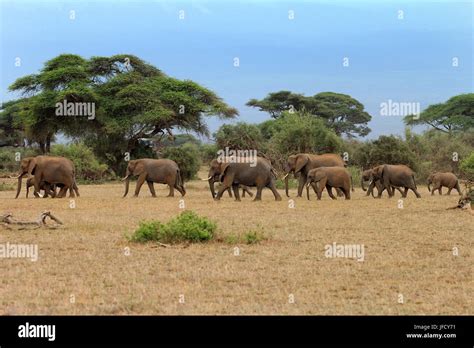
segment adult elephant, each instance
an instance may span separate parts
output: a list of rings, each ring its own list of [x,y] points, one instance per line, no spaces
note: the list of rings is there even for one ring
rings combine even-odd
[[[80,196],[76,183],[75,185],[75,168],[73,163],[68,159],[63,157],[47,156],[37,156],[23,158],[20,164],[20,173],[18,176],[18,184],[16,196],[17,199],[21,189],[22,179],[25,174],[33,175],[34,193],[35,197],[40,197],[41,182],[46,182],[52,185],[63,185],[56,197],[61,198],[65,196],[68,189],[70,192],[70,197]]]
[[[332,199],[336,199],[332,192],[333,187],[342,190],[346,200],[350,200],[351,182],[351,176],[345,167],[321,167],[310,170],[307,176],[306,186],[307,192],[307,199],[310,200],[309,191],[309,186],[312,185],[317,194],[318,200],[321,200],[322,192],[326,186],[329,195]]]
[[[295,176],[299,174],[298,197],[302,196],[303,189],[306,182],[308,173],[312,169],[320,167],[345,167],[345,163],[339,154],[325,154],[319,155],[313,154],[301,153],[294,155],[290,155],[285,166],[285,170],[286,174],[284,178],[285,182],[285,192],[288,198],[289,197],[288,190],[288,177],[292,172]]]
[[[450,195],[452,189],[454,188],[458,191],[459,195],[462,195],[458,179],[454,173],[448,172],[437,172],[430,174],[427,180],[428,188],[432,195],[434,195],[435,190],[439,190],[438,191],[441,196],[443,186],[448,188],[447,195]],[[434,185],[431,190],[430,185]]]
[[[413,170],[411,170],[408,166],[404,165],[391,165],[385,164],[375,167],[372,172],[373,181],[378,180],[382,183],[384,189],[388,190],[389,197],[392,197],[394,194],[393,186],[398,187],[404,187],[405,189],[402,197],[406,197],[409,189],[413,191],[418,199],[422,196],[418,193]],[[379,192],[379,199],[382,192]]]
[[[382,194],[385,189],[383,185],[380,180],[373,180],[373,169],[367,169],[369,170],[364,170],[361,175],[361,187],[364,192],[367,191],[366,196],[372,195],[375,199],[374,192],[374,188],[377,188],[377,193],[378,191],[377,197],[380,198]],[[398,187],[393,187],[391,188],[396,189],[402,194],[402,198],[404,194],[402,190]],[[364,185],[365,182],[369,182],[369,185],[367,190]]]
[[[208,174],[208,179],[201,179],[204,181],[208,181],[211,194],[214,199],[216,196],[215,183],[220,181],[221,173],[222,175],[221,168],[221,161],[217,159],[213,159],[210,164],[210,168]],[[238,185],[242,190],[242,196],[245,197],[246,192],[251,198],[254,194],[250,191],[248,186],[242,185]],[[230,187],[226,189],[230,197],[232,197],[232,192]],[[230,161],[228,158],[223,161]]]
[[[276,189],[275,182],[276,174],[270,163],[267,159],[258,156],[255,166],[251,163],[231,163],[224,161],[217,163],[219,167],[221,186],[215,198],[216,200],[220,200],[224,191],[231,187],[232,187],[236,201],[240,201],[239,189],[239,185],[244,185],[250,187],[257,187],[257,192],[254,201],[260,201],[263,188],[266,187],[270,189],[274,195],[276,201],[280,201],[281,197]]]
[[[181,177],[180,170],[176,162],[168,159],[155,159],[143,158],[145,159],[130,160],[127,167],[126,174],[122,181],[125,181],[125,192],[123,197],[127,196],[129,189],[129,181],[131,176],[138,176],[134,197],[138,197],[142,185],[146,181],[153,197],[156,197],[156,193],[153,184],[158,183],[167,184],[169,187],[169,192],[168,197],[174,197],[174,189],[177,189],[183,197],[186,193],[183,182]]]

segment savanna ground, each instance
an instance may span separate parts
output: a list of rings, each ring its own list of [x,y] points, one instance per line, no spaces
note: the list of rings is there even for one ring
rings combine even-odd
[[[173,198],[165,197],[168,191],[163,185],[155,185],[159,198],[151,198],[147,186],[143,186],[139,198],[122,198],[123,184],[81,185],[75,209],[69,208],[69,199],[25,199],[24,193],[15,201],[13,191],[0,191],[0,213],[12,212],[17,219],[34,220],[44,210],[50,210],[65,222],[65,227],[57,230],[8,231],[0,226],[0,244],[11,243],[39,244],[39,259],[35,262],[25,259],[0,259],[2,273],[0,279],[0,314],[351,314],[473,314],[473,243],[474,217],[465,211],[445,209],[456,204],[459,196],[430,196],[426,187],[419,187],[423,199],[418,199],[410,192],[402,210],[397,207],[399,198],[375,200],[357,188],[351,201],[331,201],[325,192],[322,201],[297,198],[294,189],[289,193],[295,201],[295,208],[291,209],[282,189],[283,202],[275,202],[270,190],[264,190],[262,202],[252,202],[248,197],[237,203],[225,195],[220,203],[212,200],[205,181],[187,182],[186,208],[216,221],[220,237],[243,234],[249,231],[263,233],[268,239],[253,245],[219,242],[161,247],[153,243],[139,244],[129,242],[126,237],[134,231],[140,220],[157,219],[164,222],[180,213],[179,194]],[[363,262],[345,258],[326,258],[324,246],[334,242],[341,244],[365,244],[365,257]],[[452,255],[455,247],[459,249],[459,256]],[[202,170],[200,177],[207,177]]]

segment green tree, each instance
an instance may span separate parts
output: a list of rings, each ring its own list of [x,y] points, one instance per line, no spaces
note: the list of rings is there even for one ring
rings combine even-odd
[[[234,117],[238,114],[237,110],[228,106],[213,92],[188,79],[183,81],[169,77],[153,66],[132,55],[117,55],[110,57],[93,57],[88,60],[76,55],[65,54],[57,57],[45,63],[44,68],[37,74],[29,75],[18,79],[10,86],[10,90],[22,92],[22,97],[18,113],[27,134],[38,143],[43,152],[49,152],[55,134],[63,133],[75,139],[83,139],[101,159],[105,160],[116,172],[122,169],[124,153],[129,152],[133,156],[143,150],[146,139],[161,140],[172,135],[176,129],[195,132],[200,135],[210,135],[203,117],[214,115],[224,119]],[[56,103],[64,101],[73,102],[92,102],[96,107],[96,117],[92,120],[82,117],[56,117]]]
[[[190,143],[186,143],[179,146],[172,147],[168,147],[163,150],[161,154],[163,158],[174,160],[178,165],[180,169],[182,180],[187,181],[195,178],[198,171],[200,167],[200,154],[198,148],[195,144]]]
[[[262,149],[264,140],[260,132],[259,128],[255,125],[240,122],[234,125],[226,124],[222,125],[214,135],[216,143],[219,149],[223,149],[227,147],[230,149],[239,150],[254,150],[252,149],[260,150]]]
[[[345,135],[349,137],[358,136],[365,136],[371,131],[367,124],[372,118],[365,110],[363,104],[348,95],[331,92],[324,92],[308,97],[288,91],[279,91],[281,92],[271,93],[266,97],[261,100],[251,99],[246,105],[255,107],[262,111],[268,112],[272,118],[279,119],[285,111],[292,112],[304,112],[324,121],[328,127],[334,130],[337,135]]]
[[[381,136],[376,140],[367,142],[360,146],[354,154],[354,160],[356,164],[365,169],[371,168],[377,165],[384,164],[403,164],[407,165],[416,171],[418,169],[416,156],[402,139],[401,139],[392,135],[390,136]]]
[[[271,139],[271,143],[276,150],[283,154],[291,154],[303,152],[318,153],[339,152],[342,147],[342,140],[335,134],[333,130],[329,129],[322,120],[313,117],[306,113],[294,113],[284,112],[280,118],[276,122],[276,132]]]
[[[447,133],[450,133],[458,131],[465,131],[474,128],[474,93],[462,94],[451,98],[445,103],[434,104],[429,106],[416,117],[413,115],[409,115],[404,118],[405,123],[408,125],[427,125],[436,130]]]

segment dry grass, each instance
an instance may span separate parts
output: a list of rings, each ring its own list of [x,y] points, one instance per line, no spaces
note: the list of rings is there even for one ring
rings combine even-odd
[[[0,228],[0,242],[39,244],[39,259],[36,263],[26,259],[1,259],[0,314],[473,314],[473,244],[474,216],[462,211],[445,209],[456,204],[458,196],[429,196],[426,187],[419,188],[424,198],[417,200],[411,192],[402,209],[397,209],[397,199],[373,200],[357,188],[351,201],[330,201],[325,192],[323,201],[295,199],[296,207],[290,210],[287,200],[275,202],[269,189],[264,191],[262,202],[252,202],[246,197],[240,204],[225,196],[221,202],[213,202],[205,182],[195,181],[187,185],[186,208],[217,221],[219,235],[241,234],[251,230],[263,231],[269,239],[254,245],[238,245],[240,256],[233,255],[235,246],[220,242],[163,248],[152,244],[132,244],[124,236],[131,233],[142,219],[168,220],[179,213],[179,197],[166,198],[167,190],[164,186],[157,187],[158,198],[152,199],[145,184],[139,198],[122,198],[123,186],[119,184],[80,186],[81,197],[76,200],[77,208],[69,209],[69,199],[24,199],[13,199],[14,191],[0,192],[0,213],[11,212],[18,218],[34,219],[44,210],[49,209],[66,223],[66,227],[59,230],[11,231]],[[350,259],[324,257],[324,245],[334,243],[365,244],[365,262]],[[453,256],[452,247],[459,247],[459,256]],[[404,304],[398,303],[398,294],[403,294]],[[294,294],[295,303],[289,303],[289,294]],[[75,303],[70,303],[70,295],[75,296]],[[179,303],[180,295],[184,295],[184,303]],[[128,246],[131,255],[124,255]]]

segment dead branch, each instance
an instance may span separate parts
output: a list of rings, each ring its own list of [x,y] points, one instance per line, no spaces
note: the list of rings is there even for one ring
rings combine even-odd
[[[43,211],[40,215],[36,221],[27,221],[15,220],[12,213],[8,213],[0,216],[0,223],[6,228],[11,230],[14,227],[19,230],[31,229],[46,228],[51,229],[55,229],[63,225],[63,222],[49,211]],[[56,223],[48,224],[46,220],[48,218]]]

